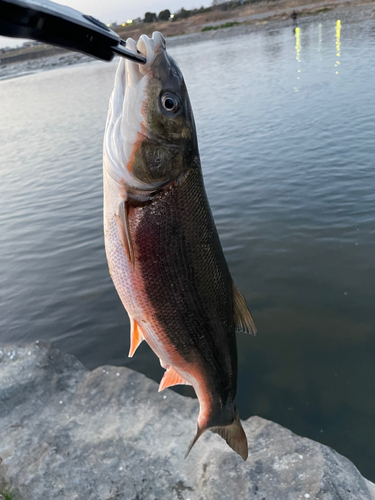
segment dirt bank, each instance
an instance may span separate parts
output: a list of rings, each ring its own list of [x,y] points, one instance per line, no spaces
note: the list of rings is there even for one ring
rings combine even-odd
[[[174,22],[143,23],[134,27],[130,26],[119,28],[118,32],[123,39],[130,37],[136,39],[143,33],[150,36],[154,30],[161,31],[166,37],[170,37],[200,33],[204,30],[211,31],[207,28],[219,28],[225,29],[226,24],[239,23],[233,26],[266,24],[271,21],[282,21],[292,23],[291,14],[295,10],[299,19],[309,16],[323,14],[333,10],[352,9],[354,18],[359,12],[355,15],[354,11],[367,10],[375,5],[375,1],[359,0],[322,0],[314,2],[310,0],[276,0],[272,1],[262,1],[225,11],[214,11],[196,15],[186,19]]]

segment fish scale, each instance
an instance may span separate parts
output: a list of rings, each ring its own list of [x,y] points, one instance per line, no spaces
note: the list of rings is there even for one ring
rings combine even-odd
[[[155,317],[162,331],[178,352],[189,358],[203,358],[203,365],[207,365],[213,373],[220,374],[224,365],[232,378],[232,393],[226,397],[233,400],[236,383],[235,375],[237,371],[235,340],[233,316],[232,283],[205,194],[200,168],[188,172],[178,185],[153,202],[163,214],[160,218],[161,225],[155,225],[154,215],[149,207],[145,207],[140,218],[136,223],[136,230],[132,233],[147,297],[155,312]],[[231,355],[227,357],[223,344],[227,347]],[[220,385],[220,377],[213,381]]]

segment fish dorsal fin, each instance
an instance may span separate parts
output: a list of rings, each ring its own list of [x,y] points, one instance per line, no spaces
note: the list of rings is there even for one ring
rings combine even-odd
[[[134,252],[130,232],[128,214],[129,216],[129,209],[128,202],[126,201],[121,203],[120,203],[117,217],[120,235],[120,239],[123,246],[125,250],[126,254],[134,269],[135,265],[134,256]]]
[[[233,282],[233,289],[234,311],[234,319],[236,332],[241,332],[248,333],[255,336],[257,331],[251,314],[246,304],[246,300]]]
[[[131,324],[130,343],[130,348],[128,356],[132,358],[136,350],[140,344],[144,339],[144,336],[141,329],[138,324],[134,319],[130,319]]]
[[[160,383],[159,388],[159,392],[160,392],[166,388],[169,387],[177,385],[191,385],[190,383],[185,380],[182,376],[178,374],[172,366],[169,366],[164,375]]]

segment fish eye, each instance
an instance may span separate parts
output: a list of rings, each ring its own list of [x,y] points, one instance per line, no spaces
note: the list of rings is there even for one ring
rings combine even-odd
[[[175,95],[171,93],[165,93],[161,98],[161,102],[164,109],[170,113],[171,113],[175,114],[180,108],[180,103],[179,98]]]

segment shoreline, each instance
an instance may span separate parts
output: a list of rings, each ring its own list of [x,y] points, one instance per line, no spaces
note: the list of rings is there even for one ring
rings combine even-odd
[[[225,38],[229,36],[241,35],[260,30],[279,29],[287,26],[294,27],[317,21],[324,21],[339,17],[342,23],[356,22],[375,17],[375,1],[357,0],[325,0],[313,3],[309,0],[294,0],[290,1],[263,1],[230,11],[215,11],[208,13],[196,15],[182,21],[172,22],[143,23],[136,29],[129,27],[116,30],[123,39],[130,37],[137,39],[143,32],[151,37],[152,31],[161,31],[166,38],[169,47],[199,42],[216,38]],[[50,46],[45,46],[38,50],[31,50],[25,49],[16,55],[0,58],[0,81],[37,72],[79,63],[84,63],[96,60],[85,55]],[[298,13],[297,23],[292,20],[291,15],[294,10]]]
[[[309,0],[273,0],[269,1],[261,0],[261,1],[235,9],[223,12],[217,11],[197,15],[176,23],[170,22],[162,22],[147,24],[143,23],[138,29],[128,27],[117,30],[119,35],[124,39],[131,37],[136,39],[143,33],[151,36],[153,31],[162,31],[168,42],[172,39],[194,35],[199,35],[209,28],[223,27],[224,31],[233,27],[224,28],[226,24],[236,23],[232,29],[239,29],[244,26],[257,26],[266,27],[270,23],[278,22],[284,25],[296,26],[291,17],[292,12],[296,11],[298,15],[297,23],[306,22],[306,18],[310,20],[311,16],[317,16],[325,18],[325,14],[349,9],[351,17],[360,18],[363,10],[375,10],[375,0],[321,0],[317,1]],[[211,31],[223,32],[223,29],[215,29]]]
[[[333,8],[331,3],[325,2],[321,2],[307,6],[301,6],[298,11],[296,7],[295,10],[301,14],[295,24],[289,15],[277,13],[263,13],[261,18],[259,13],[255,19],[255,15],[250,19],[246,19],[242,21],[237,18],[228,19],[228,22],[237,22],[239,23],[231,27],[214,30],[196,32],[167,38],[167,45],[171,47],[204,41],[216,38],[220,39],[233,36],[246,34],[257,31],[281,29],[287,27],[302,27],[313,22],[321,22],[340,19],[342,24],[354,23],[363,21],[364,19],[375,18],[375,2],[363,3],[358,3],[338,1]],[[295,9],[291,6],[290,10],[291,12]],[[326,7],[322,9],[325,4]]]

